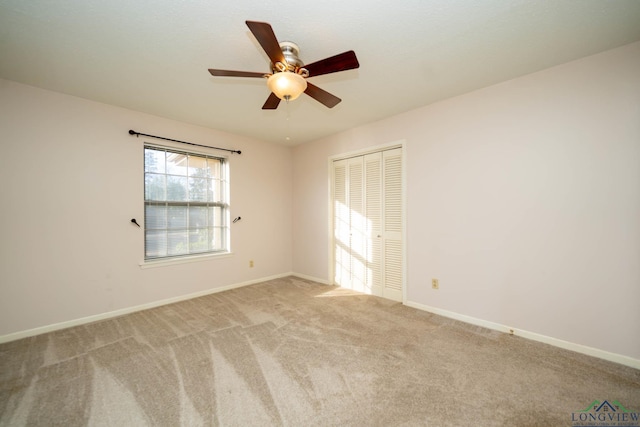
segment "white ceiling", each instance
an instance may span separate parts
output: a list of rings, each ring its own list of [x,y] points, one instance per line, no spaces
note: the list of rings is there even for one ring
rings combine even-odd
[[[0,0],[0,77],[19,82],[177,120],[288,145],[299,144],[496,83],[625,44],[640,40],[640,0],[336,0],[323,1],[237,0],[231,1],[181,0]],[[360,69],[316,77],[310,81],[344,100],[331,110],[305,95],[287,105],[283,101],[277,111],[260,110],[269,93],[263,79],[211,77],[207,68],[269,72],[269,60],[247,27],[244,20],[269,21],[279,41],[295,41],[301,48],[300,58],[307,64],[352,49],[360,61]]]

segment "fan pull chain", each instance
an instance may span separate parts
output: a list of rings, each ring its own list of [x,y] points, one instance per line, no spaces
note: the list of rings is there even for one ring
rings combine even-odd
[[[286,113],[286,135],[285,139],[286,141],[290,141],[291,140],[290,133],[290,114],[289,99],[286,99],[286,107],[285,105]]]

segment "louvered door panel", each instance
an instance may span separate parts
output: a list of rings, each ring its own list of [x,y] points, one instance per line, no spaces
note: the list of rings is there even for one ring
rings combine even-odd
[[[334,178],[333,192],[334,230],[334,283],[340,286],[350,287],[351,268],[350,239],[350,213],[348,205],[347,170],[347,160],[343,160],[334,162],[333,172]]]
[[[402,301],[403,268],[403,251],[402,232],[403,228],[402,153],[400,148],[383,152],[383,162],[384,220],[383,244],[384,262],[384,279],[383,296],[397,301]]]
[[[367,272],[366,287],[369,293],[379,296],[383,296],[382,277],[382,152],[367,154],[364,158],[365,172],[365,211],[367,223]]]
[[[364,163],[362,157],[356,157],[348,160],[348,195],[350,215],[351,263],[351,288],[357,291],[366,292],[366,222],[364,200]]]

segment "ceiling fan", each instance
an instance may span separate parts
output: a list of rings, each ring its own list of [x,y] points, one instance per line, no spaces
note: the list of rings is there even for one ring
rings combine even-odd
[[[306,65],[299,59],[299,48],[294,42],[285,42],[279,43],[270,24],[264,22],[246,21],[248,27],[262,47],[271,61],[271,73],[250,72],[212,69],[207,70],[214,76],[235,77],[267,78],[267,85],[272,92],[261,109],[276,109],[281,100],[290,101],[305,93],[329,108],[333,107],[342,101],[341,99],[307,81],[308,78],[326,74],[358,68],[359,64],[354,51],[349,51]]]

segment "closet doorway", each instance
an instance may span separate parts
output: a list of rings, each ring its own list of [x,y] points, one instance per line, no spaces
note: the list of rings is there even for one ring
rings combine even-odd
[[[332,271],[335,284],[349,289],[398,301],[403,301],[404,266],[404,213],[403,164],[402,147],[395,146],[387,149],[332,160],[331,170],[332,242]]]

